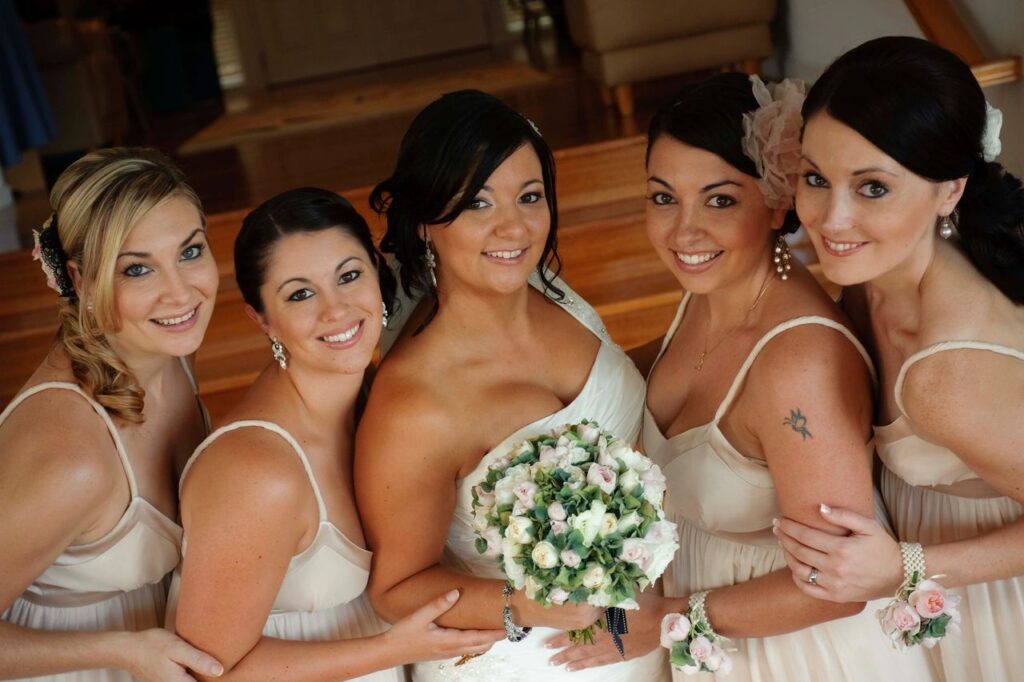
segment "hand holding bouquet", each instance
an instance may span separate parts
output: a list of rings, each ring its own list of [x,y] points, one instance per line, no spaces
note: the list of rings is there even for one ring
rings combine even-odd
[[[614,436],[601,431],[596,423],[586,421],[516,444],[506,456],[492,464],[485,479],[473,488],[473,508],[478,552],[496,557],[514,588],[525,589],[528,597],[546,606],[578,602],[606,608],[637,609],[636,594],[659,578],[679,547],[675,524],[664,520],[663,501],[666,481],[658,466]],[[569,632],[575,643],[592,641],[593,628]],[[608,614],[610,620],[625,620],[614,612]]]

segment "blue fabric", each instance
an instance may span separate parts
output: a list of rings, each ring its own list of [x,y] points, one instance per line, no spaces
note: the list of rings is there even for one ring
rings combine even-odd
[[[23,33],[11,0],[0,0],[0,165],[9,166],[19,162],[22,151],[43,145],[53,138],[56,131],[50,108],[33,60],[31,50]]]

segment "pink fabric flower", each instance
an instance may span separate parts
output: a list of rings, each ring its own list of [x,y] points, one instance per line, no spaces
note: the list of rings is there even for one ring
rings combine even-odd
[[[915,590],[910,594],[908,601],[921,617],[930,619],[937,618],[945,614],[951,616],[954,620],[959,621],[959,614],[957,608],[959,597],[949,595],[944,587],[934,580],[925,580],[920,582]]]
[[[754,163],[760,177],[758,182],[768,207],[789,209],[793,208],[801,151],[800,136],[803,124],[801,110],[806,92],[806,86],[802,81],[786,79],[776,84],[766,85],[756,74],[750,77],[754,96],[760,107],[743,115],[744,138],[742,142],[743,151]]]
[[[694,661],[702,664],[706,662],[713,653],[713,645],[707,637],[703,636],[698,636],[691,641],[689,647],[689,652]]]

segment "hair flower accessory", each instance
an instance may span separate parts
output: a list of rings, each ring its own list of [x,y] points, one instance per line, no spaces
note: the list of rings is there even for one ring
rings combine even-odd
[[[33,230],[34,246],[32,253],[33,260],[39,261],[47,282],[47,286],[63,297],[70,298],[75,296],[75,291],[66,267],[67,258],[60,243],[57,227],[56,214],[52,214],[40,230]]]
[[[987,162],[992,162],[998,157],[1002,150],[1000,135],[1003,119],[1003,113],[986,101],[986,121],[981,143],[983,159]]]
[[[806,94],[806,84],[800,80],[785,79],[778,83],[767,85],[756,74],[750,77],[754,96],[760,107],[743,115],[744,138],[742,142],[742,150],[754,163],[760,176],[759,185],[765,198],[765,204],[771,208],[793,209],[800,156],[800,135],[803,124],[801,110]]]

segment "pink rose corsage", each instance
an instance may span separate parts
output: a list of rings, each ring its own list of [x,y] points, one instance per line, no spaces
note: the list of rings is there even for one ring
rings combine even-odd
[[[722,645],[728,641],[716,633],[708,620],[704,607],[704,602],[707,592],[699,592],[690,596],[688,614],[670,613],[663,617],[661,628],[661,645],[670,651],[670,662],[673,668],[689,675],[705,672],[728,674],[732,668],[732,662]]]
[[[925,571],[923,549],[919,543],[900,543],[905,579],[890,602],[876,613],[883,631],[896,649],[903,650],[919,644],[931,648],[948,633],[959,633],[960,614],[957,608],[961,597],[949,594],[945,588],[935,580],[941,576],[924,579]]]

